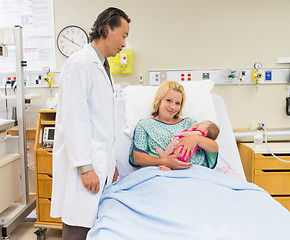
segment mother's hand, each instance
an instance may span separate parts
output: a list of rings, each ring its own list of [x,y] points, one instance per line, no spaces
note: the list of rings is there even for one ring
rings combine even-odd
[[[163,165],[172,169],[176,169],[174,170],[180,169],[184,169],[188,168],[192,166],[192,163],[186,163],[178,160],[178,157],[181,156],[177,154],[175,155],[170,155],[166,157],[161,158],[157,157],[154,157],[146,153],[144,153],[133,150],[134,154],[135,165],[136,164],[137,164],[141,166],[156,166]]]
[[[179,160],[178,159],[179,155],[171,155],[164,158],[160,158],[164,161],[162,161],[162,165],[163,165],[175,170],[179,170],[186,169],[192,166],[193,164],[190,162],[186,162],[186,163]]]
[[[192,156],[194,152],[195,147],[198,145],[201,138],[201,136],[199,135],[190,135],[192,136],[187,136],[181,139],[179,143],[176,146],[176,148],[183,146],[183,148],[180,154],[181,158],[182,157],[184,156],[184,160],[185,159],[192,157]]]

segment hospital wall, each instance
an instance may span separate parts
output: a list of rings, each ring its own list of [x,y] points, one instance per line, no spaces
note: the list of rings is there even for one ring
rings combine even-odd
[[[276,64],[277,57],[285,57],[290,56],[290,0],[218,0],[181,0],[177,1],[159,0],[148,0],[144,1],[130,0],[88,0],[84,1],[74,0],[54,0],[55,28],[55,38],[61,29],[68,25],[77,25],[81,27],[88,33],[98,14],[107,7],[112,6],[121,8],[128,14],[132,21],[128,40],[133,50],[133,70],[132,74],[114,75],[114,83],[122,83],[139,84],[139,75],[143,74],[144,80],[143,85],[148,85],[148,70],[217,69],[229,68],[234,69],[242,68],[251,69],[255,62],[261,62],[264,68],[289,68],[290,64]],[[285,113],[285,98],[287,94],[287,88],[290,84],[272,84],[259,86],[257,91],[254,85],[216,85],[212,91],[224,99],[233,128],[248,128],[251,122],[264,122],[267,127],[290,127],[290,118]],[[37,110],[46,107],[46,99],[50,97],[49,88],[26,88],[26,93],[38,93],[42,97],[38,99],[33,99],[31,104],[26,105],[27,123],[27,128],[36,128],[37,116]],[[56,48],[56,70],[60,71],[66,59]],[[30,192],[35,192],[34,171],[30,169]],[[0,109],[5,109],[5,104],[3,100],[0,104]],[[31,152],[33,152],[33,141],[29,141]],[[53,93],[58,92],[58,88],[53,88]],[[8,102],[12,106],[16,103]]]
[[[144,80],[143,85],[148,85],[148,70],[165,69],[219,69],[228,68],[235,69],[240,68],[251,69],[255,62],[261,62],[265,68],[289,68],[290,64],[277,64],[277,57],[285,57],[290,56],[290,1],[282,0],[273,1],[269,0],[233,0],[222,0],[218,1],[210,0],[181,0],[177,1],[157,0],[140,1],[126,0],[121,1],[113,0],[96,0],[79,1],[64,0],[54,1],[55,17],[55,35],[64,27],[73,24],[81,26],[88,32],[96,17],[101,11],[110,6],[118,7],[124,10],[132,20],[128,40],[133,50],[133,70],[132,74],[114,75],[114,83],[122,83],[139,84],[139,75],[143,74]],[[248,128],[251,122],[263,122],[269,127],[290,127],[290,119],[285,112],[285,100],[288,84],[272,84],[268,85],[260,85],[257,91],[255,86],[249,85],[218,85],[214,87],[213,92],[219,94],[225,101],[233,128]],[[66,59],[57,51],[56,55],[57,65],[57,71],[61,69]]]

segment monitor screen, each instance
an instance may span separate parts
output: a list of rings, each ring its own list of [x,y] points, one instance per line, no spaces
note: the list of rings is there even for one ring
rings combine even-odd
[[[54,140],[54,135],[55,129],[54,128],[50,128],[48,132],[48,140]]]

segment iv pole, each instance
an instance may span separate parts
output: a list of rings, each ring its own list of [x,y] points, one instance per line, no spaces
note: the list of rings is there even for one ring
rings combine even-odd
[[[27,66],[26,65],[26,61],[23,61],[23,35],[21,26],[15,26],[14,29],[16,60],[17,91],[17,111],[18,121],[19,143],[20,165],[21,187],[22,196],[21,194],[22,202],[19,211],[6,222],[2,227],[2,239],[9,239],[10,233],[27,217],[36,206],[36,202],[35,197],[30,203],[29,200],[28,173],[27,162],[27,157],[26,134],[26,120],[25,109],[24,86],[24,72],[23,67]]]
[[[17,86],[17,108],[18,124],[19,142],[20,162],[21,164],[20,169],[24,169],[21,175],[21,179],[24,178],[24,181],[21,182],[22,196],[22,203],[27,205],[29,196],[29,191],[25,191],[28,187],[28,183],[27,178],[28,180],[27,165],[27,157],[26,134],[26,117],[25,113],[24,84],[24,72],[23,67],[26,66],[26,62],[23,59],[23,45],[22,26],[15,26],[15,39],[16,61],[16,70]]]

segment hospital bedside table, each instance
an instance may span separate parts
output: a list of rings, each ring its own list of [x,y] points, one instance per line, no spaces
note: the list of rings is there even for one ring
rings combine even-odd
[[[255,147],[253,143],[238,143],[238,147],[242,162],[245,174],[248,181],[256,184],[264,189],[268,192],[279,202],[286,208],[290,211],[290,162],[286,163],[278,160],[269,153],[264,142],[260,147]],[[290,161],[290,142],[272,142],[267,144],[273,153],[280,158],[284,160]]]
[[[43,133],[45,127],[55,127],[56,110],[38,110],[38,120],[35,139],[35,148],[34,152],[35,166],[36,192],[37,217],[37,221],[35,223],[36,227],[45,228],[49,228],[62,229],[61,218],[54,219],[50,217],[51,196],[52,186],[52,148],[43,148]]]

